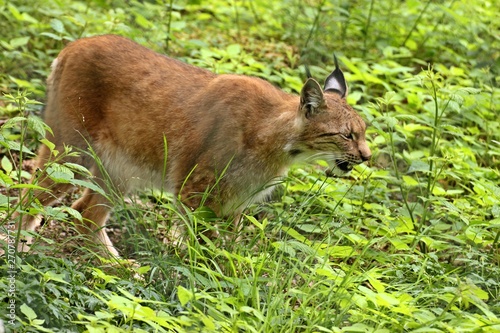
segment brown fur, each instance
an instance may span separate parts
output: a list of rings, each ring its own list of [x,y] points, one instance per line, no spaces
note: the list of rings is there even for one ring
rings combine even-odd
[[[90,145],[98,155],[114,185],[122,193],[129,192],[132,188],[148,186],[163,187],[180,196],[187,206],[194,208],[200,204],[201,193],[211,191],[206,204],[220,215],[238,215],[247,204],[262,199],[270,190],[277,179],[285,174],[291,164],[309,159],[323,158],[348,168],[370,158],[370,151],[365,141],[365,123],[340,95],[334,92],[324,92],[312,78],[307,81],[300,96],[287,94],[261,79],[238,75],[216,75],[210,72],[161,55],[122,37],[108,35],[77,40],[68,45],[53,63],[52,73],[48,79],[48,99],[44,119],[54,132],[48,138],[62,151],[65,144],[86,151]],[[113,255],[118,255],[103,229],[112,206],[104,196],[86,188],[83,195],[72,207],[81,212],[86,222],[78,224],[80,231],[95,236],[96,241],[103,243]],[[43,205],[50,205],[70,189],[69,185],[53,183],[48,177],[39,185],[50,188],[53,192],[35,192]],[[90,155],[84,153],[66,160],[83,165],[91,170],[97,182],[106,189],[101,172]],[[48,147],[41,146],[36,164],[41,170],[51,157]],[[33,217],[25,217],[21,228],[33,231],[38,221]]]

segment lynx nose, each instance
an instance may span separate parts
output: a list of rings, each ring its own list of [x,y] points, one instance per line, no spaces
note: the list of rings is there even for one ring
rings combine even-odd
[[[365,141],[362,141],[360,145],[359,146],[359,153],[361,158],[363,162],[367,161],[371,159],[372,155],[371,151]]]

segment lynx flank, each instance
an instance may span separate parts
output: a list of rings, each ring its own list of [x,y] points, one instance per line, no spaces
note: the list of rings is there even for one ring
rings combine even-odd
[[[239,75],[218,75],[164,56],[120,36],[106,35],[81,39],[69,44],[54,61],[48,81],[48,97],[44,118],[54,133],[47,138],[62,152],[66,144],[82,152],[78,157],[68,158],[64,161],[80,164],[91,170],[95,180],[106,190],[104,177],[94,158],[86,152],[90,145],[100,159],[115,188],[124,194],[137,187],[162,187],[179,196],[187,207],[197,208],[204,192],[210,193],[204,204],[221,216],[234,216],[235,220],[249,203],[260,201],[271,192],[276,183],[293,163],[326,159],[336,171],[347,172],[355,165],[370,159],[371,153],[365,140],[365,123],[345,101],[347,90],[343,75],[338,67],[328,76],[323,88],[312,77],[306,81],[299,96],[286,93],[261,79]],[[110,201],[104,196],[86,187],[82,197],[71,206],[82,213],[83,222],[76,221],[78,229],[106,247],[111,255],[119,256],[104,229],[111,207]],[[52,205],[73,188],[67,184],[56,184],[48,177],[41,175],[37,184],[52,191],[33,193],[43,205]],[[41,170],[52,157],[48,147],[41,146],[35,166]],[[40,220],[35,216],[25,216],[20,224],[23,230],[34,231]]]

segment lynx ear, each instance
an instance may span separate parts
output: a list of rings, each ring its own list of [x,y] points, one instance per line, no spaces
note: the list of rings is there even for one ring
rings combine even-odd
[[[324,98],[322,89],[318,82],[314,78],[309,78],[304,85],[301,91],[300,102],[300,109],[304,114],[307,119],[314,114],[319,113],[319,109],[324,103]]]
[[[334,56],[335,66],[335,70],[329,75],[325,81],[324,91],[332,91],[339,94],[343,98],[347,97],[348,92],[348,88],[343,74],[338,65],[338,61],[335,55]]]

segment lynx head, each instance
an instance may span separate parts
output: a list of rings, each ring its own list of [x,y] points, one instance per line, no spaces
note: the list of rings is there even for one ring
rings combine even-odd
[[[301,126],[300,138],[295,143],[289,153],[307,159],[325,159],[332,168],[328,173],[341,174],[349,172],[354,166],[370,159],[371,152],[365,140],[365,134],[366,126],[363,120],[345,100],[348,90],[342,71],[338,67],[337,59],[335,58],[336,69],[327,77],[323,89],[315,79],[309,77],[302,89],[300,98],[299,115]]]

